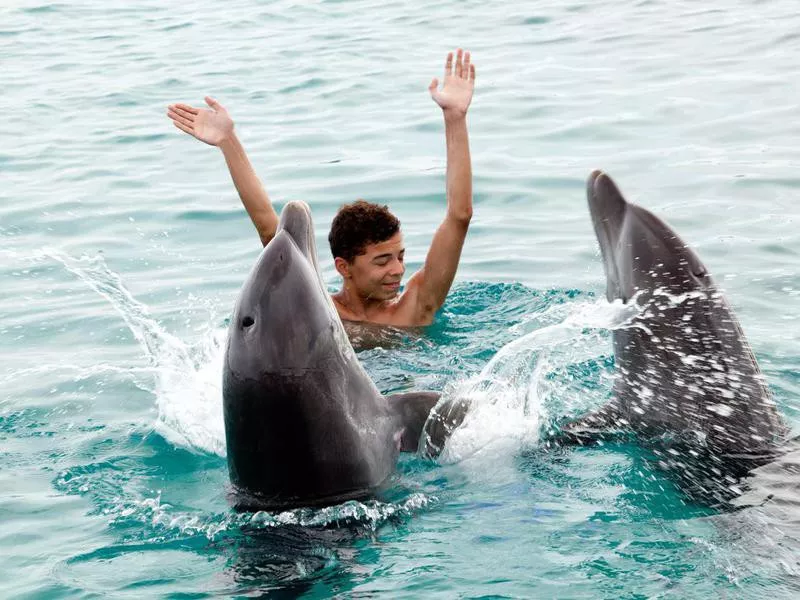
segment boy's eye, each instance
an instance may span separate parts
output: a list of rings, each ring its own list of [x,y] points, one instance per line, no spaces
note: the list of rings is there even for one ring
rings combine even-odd
[[[389,259],[387,258],[380,258],[382,259],[378,259],[373,263],[379,266],[384,266],[387,264],[388,264]]]

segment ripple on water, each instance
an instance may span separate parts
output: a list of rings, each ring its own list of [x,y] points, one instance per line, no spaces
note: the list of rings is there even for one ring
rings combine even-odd
[[[191,543],[187,539],[179,542],[104,547],[94,551],[72,557],[56,565],[52,574],[61,584],[72,590],[91,593],[157,594],[162,586],[166,591],[187,583],[194,587],[201,582],[213,583],[214,574],[224,570],[226,561],[223,557],[208,556],[198,552],[195,548],[186,549]]]

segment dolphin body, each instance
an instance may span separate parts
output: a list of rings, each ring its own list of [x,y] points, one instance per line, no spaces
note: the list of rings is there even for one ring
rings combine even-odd
[[[384,398],[359,363],[319,272],[312,220],[307,204],[293,201],[284,207],[276,235],[263,250],[240,292],[230,324],[223,372],[223,401],[228,463],[234,505],[240,509],[268,509],[330,504],[372,495],[389,481],[401,450],[415,451],[425,419],[439,395],[431,392],[409,393]]]
[[[736,483],[752,469],[763,465],[782,453],[781,444],[787,432],[748,343],[734,314],[699,257],[668,225],[645,209],[626,200],[610,177],[599,170],[589,176],[587,194],[593,225],[600,246],[607,282],[607,300],[637,303],[640,312],[625,326],[612,332],[617,375],[614,386],[614,400],[599,410],[564,426],[560,436],[580,444],[620,432],[632,432],[653,442],[659,465],[678,476],[679,482],[691,498],[713,504],[723,504],[739,493]]]

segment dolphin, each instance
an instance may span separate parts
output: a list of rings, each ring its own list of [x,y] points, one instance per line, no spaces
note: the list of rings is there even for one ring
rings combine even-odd
[[[319,272],[312,219],[308,206],[302,202],[289,202],[282,211],[276,235],[263,250],[241,289],[230,323],[223,370],[223,407],[232,502],[237,509],[277,509],[331,504],[372,495],[386,485],[395,469],[399,451],[416,451],[423,424],[439,395],[434,392],[414,392],[386,397],[380,393],[359,362]]]
[[[735,483],[748,472],[778,457],[787,432],[751,349],[732,310],[698,255],[664,222],[647,210],[627,201],[611,178],[601,171],[594,171],[588,179],[587,194],[591,217],[600,248],[607,282],[606,295],[609,302],[635,303],[639,312],[624,326],[612,331],[616,374],[613,400],[597,411],[563,426],[560,438],[583,443],[617,433],[631,432],[654,443],[659,465],[678,475],[690,497],[714,503],[724,503],[738,492]]]

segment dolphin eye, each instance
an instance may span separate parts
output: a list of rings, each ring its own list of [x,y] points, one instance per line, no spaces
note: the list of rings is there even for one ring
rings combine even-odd
[[[689,254],[687,257],[681,260],[681,264],[686,266],[693,276],[699,279],[705,278],[708,274],[706,267],[696,256]]]
[[[242,327],[245,328],[251,327],[254,323],[254,319],[250,316],[247,316],[242,319]]]
[[[698,261],[691,261],[688,266],[691,272],[694,276],[701,279],[707,276],[708,272],[704,265]]]

